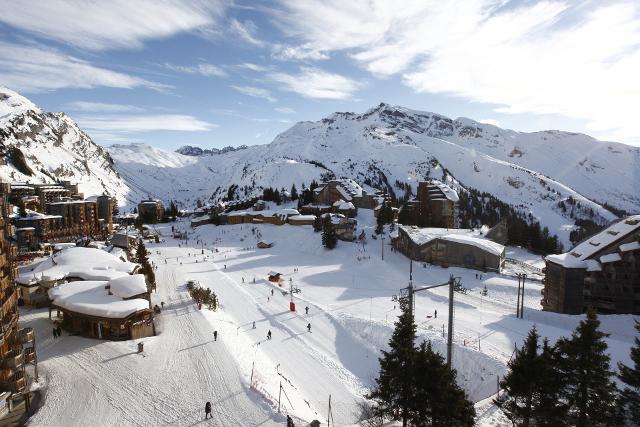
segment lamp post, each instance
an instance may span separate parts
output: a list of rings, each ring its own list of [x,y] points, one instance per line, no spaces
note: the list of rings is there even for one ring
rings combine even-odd
[[[382,235],[381,240],[381,254],[382,262],[384,259],[384,242],[385,238],[384,235]]]

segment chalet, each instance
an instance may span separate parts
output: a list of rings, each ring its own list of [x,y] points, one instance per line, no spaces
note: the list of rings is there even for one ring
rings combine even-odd
[[[316,215],[298,215],[294,216],[288,217],[288,223],[291,225],[296,225],[294,226],[303,225],[313,225],[316,219]]]
[[[164,214],[164,207],[161,201],[157,199],[149,199],[147,200],[143,200],[139,203],[137,208],[138,214],[144,222],[149,223],[156,223],[162,221]]]
[[[348,218],[342,214],[328,213],[322,215],[322,218],[330,218],[330,223],[332,230],[336,233],[336,237],[341,240],[350,242],[354,240],[354,234],[357,223],[356,219]]]
[[[271,270],[268,274],[268,280],[271,282],[278,283],[284,280],[281,278],[282,274],[278,272],[272,271]]]
[[[346,202],[343,200],[339,200],[334,202],[332,206],[332,211],[335,213],[339,213],[349,218],[353,218],[357,216],[357,209],[352,202]]]
[[[312,215],[319,216],[323,214],[332,212],[333,208],[331,205],[317,204],[309,204],[303,205],[300,209],[300,213],[303,215]]]
[[[640,214],[616,221],[604,230],[580,243],[569,252],[557,255],[550,255],[545,258],[546,263],[542,305],[544,310],[573,314],[583,313],[587,307],[592,307],[603,313],[621,313],[640,314]]]
[[[19,272],[16,282],[19,288],[19,295],[26,304],[35,305],[44,305],[48,303],[47,290],[66,282],[79,281],[105,281],[136,273],[141,267],[137,264],[123,261],[118,257],[100,249],[84,247],[70,247],[55,254],[44,260],[22,267]]]
[[[344,179],[332,180],[325,183],[321,183],[314,191],[313,196],[313,201],[315,204],[332,205],[339,200],[350,202],[355,198],[361,197],[363,190],[361,186],[357,184],[353,179]]]
[[[414,260],[445,266],[457,266],[481,270],[500,271],[505,260],[505,246],[482,237],[470,230],[438,228],[420,228],[413,226],[407,226],[399,225],[396,234],[392,236],[392,245],[400,252]]]
[[[62,284],[48,291],[48,295],[51,300],[50,317],[52,308],[62,313],[62,327],[72,333],[100,339],[121,340],[136,339],[155,335],[153,320],[153,312],[150,308],[149,294],[144,276],[139,274],[112,279],[108,281],[79,281]]]
[[[403,225],[415,225],[421,227],[431,227],[454,228],[458,228],[457,217],[457,211],[459,198],[457,192],[447,185],[437,180],[431,180],[418,183],[417,195],[415,199],[408,202],[403,205],[398,215],[399,219]]]

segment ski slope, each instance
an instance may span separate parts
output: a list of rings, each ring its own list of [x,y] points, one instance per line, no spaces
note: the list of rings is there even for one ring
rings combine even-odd
[[[399,311],[391,297],[408,283],[409,261],[401,254],[391,251],[386,238],[382,260],[382,241],[369,238],[365,245],[341,242],[330,252],[321,247],[319,233],[314,233],[311,226],[274,226],[269,224],[189,227],[188,220],[155,226],[165,241],[147,244],[151,259],[157,266],[158,292],[152,296],[154,304],[164,300],[166,309],[157,318],[158,336],[144,339],[145,355],[135,354],[136,342],[107,342],[67,336],[57,340],[50,338],[50,324],[43,311],[23,311],[24,326],[35,326],[39,339],[39,357],[45,392],[43,406],[31,420],[31,425],[189,425],[202,421],[204,401],[212,400],[215,418],[210,425],[283,425],[285,413],[293,416],[299,426],[316,419],[326,422],[331,394],[331,416],[336,425],[353,425],[359,420],[359,406],[377,374],[380,349],[386,347]],[[504,375],[515,344],[519,347],[532,325],[552,341],[570,334],[582,317],[540,312],[540,281],[526,281],[524,320],[514,318],[517,279],[509,276],[472,270],[414,264],[413,276],[415,285],[445,283],[451,274],[460,277],[467,294],[455,293],[454,366],[458,372],[458,381],[478,407],[479,425],[502,425],[505,420],[491,403],[498,378]],[[447,325],[448,289],[444,287],[416,294],[416,316],[419,340],[429,339],[444,356],[446,349],[442,329]],[[603,330],[612,335],[607,339],[613,368],[618,360],[629,364],[629,350],[634,338],[633,315],[601,316]],[[222,303],[219,311],[198,310],[188,296],[184,283],[192,279],[214,290]],[[375,223],[370,211],[359,210],[359,225],[370,237]],[[534,263],[537,258],[519,248],[508,248],[511,257]],[[293,297],[297,312],[289,311],[290,295],[282,293],[288,290],[290,281],[302,291]],[[271,270],[284,274],[282,288],[265,279]],[[171,238],[171,226],[188,232],[188,241]],[[255,249],[258,239],[276,243],[271,249]],[[218,341],[213,343],[213,330],[218,331]],[[274,334],[271,340],[265,339],[268,329]],[[480,293],[486,285],[488,295]]]

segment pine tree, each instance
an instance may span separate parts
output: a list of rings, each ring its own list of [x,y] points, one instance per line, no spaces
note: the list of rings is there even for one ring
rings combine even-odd
[[[291,200],[294,201],[298,200],[299,197],[298,192],[296,188],[295,184],[292,184],[291,191],[290,190],[291,196]]]
[[[539,343],[538,345],[539,336],[534,325],[529,333],[522,348],[516,350],[515,357],[507,363],[509,371],[500,384],[504,391],[503,397],[495,402],[501,407],[507,417],[515,424],[527,427],[530,425],[533,400],[536,383],[536,378],[538,374],[535,369],[537,364]]]
[[[630,367],[620,363],[618,365],[620,380],[627,385],[621,392],[621,401],[625,414],[626,421],[640,423],[640,338],[636,337],[634,346],[631,350],[630,356],[634,366]],[[636,330],[640,333],[640,322],[636,321],[635,326]]]
[[[541,427],[561,427],[567,425],[567,409],[561,398],[564,386],[564,380],[558,368],[559,360],[559,352],[555,346],[550,346],[547,337],[543,341],[541,353],[538,357],[535,367],[531,369],[535,372],[535,389],[531,411],[531,419],[534,425]]]
[[[566,384],[564,394],[569,407],[569,420],[571,424],[579,427],[597,425],[615,425],[615,421],[617,415],[616,400],[617,389],[615,384],[611,379],[613,373],[610,369],[610,358],[606,352],[607,345],[603,338],[609,335],[598,330],[600,323],[594,310],[588,310],[587,319],[580,322],[570,339],[564,338],[558,341],[558,346],[561,353],[561,360],[560,367],[565,378]]]
[[[142,240],[139,240],[138,245],[136,249],[136,262],[141,265],[148,263],[148,256],[146,248]]]
[[[401,313],[396,322],[394,331],[389,342],[389,351],[382,350],[382,355],[379,359],[380,369],[375,388],[367,397],[374,400],[377,404],[375,411],[378,416],[390,417],[396,420],[402,419],[404,427],[413,417],[412,412],[414,397],[414,374],[413,365],[415,357],[415,351],[414,344],[416,332],[416,327],[408,298],[400,298],[400,305]]]
[[[415,352],[413,368],[414,376],[414,398],[412,402],[412,423],[417,426],[473,426],[475,421],[475,409],[472,402],[468,400],[466,394],[456,383],[456,371],[448,368],[443,357],[432,349],[431,343],[423,342]]]
[[[332,226],[331,221],[331,217],[327,214],[322,221],[322,244],[328,249],[334,249],[337,243],[337,239],[335,231]]]

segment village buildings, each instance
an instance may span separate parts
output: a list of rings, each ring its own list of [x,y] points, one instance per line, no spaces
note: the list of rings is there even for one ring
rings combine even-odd
[[[459,199],[457,192],[447,185],[437,180],[427,181],[419,182],[417,190],[417,195],[415,199],[408,202],[402,206],[398,216],[402,224],[407,225],[415,225],[421,227],[458,228],[457,207]]]
[[[99,339],[120,340],[136,339],[155,335],[149,292],[144,275],[139,274],[121,276],[107,281],[75,281],[61,284],[48,290],[48,295],[51,300],[50,317],[53,310],[58,310],[61,314],[60,322],[63,328],[73,333]]]
[[[137,207],[138,212],[138,216],[142,219],[144,223],[156,223],[161,222],[164,216],[164,207],[161,201],[156,199],[150,199],[146,200],[142,200]]]
[[[18,317],[18,292],[13,280],[15,272],[14,267],[14,261],[16,253],[15,247],[11,243],[11,226],[8,220],[10,208],[7,197],[10,191],[10,184],[0,183],[0,324],[1,328],[0,341],[0,397],[5,402],[18,398],[25,399],[28,408],[30,398],[29,387],[29,380],[26,370],[26,364],[34,364],[37,376],[37,357],[35,349],[35,337],[32,328],[19,328]]]
[[[555,255],[550,255],[545,258],[546,263],[542,305],[544,310],[573,314],[580,314],[590,307],[604,313],[623,313],[640,314],[640,214],[619,220],[597,234],[585,240],[566,253]]]
[[[505,258],[505,246],[484,238],[471,230],[438,228],[420,228],[413,226],[407,226],[399,225],[396,232],[392,235],[392,243],[393,247],[413,260],[444,266],[457,266],[485,271],[501,271]]]

